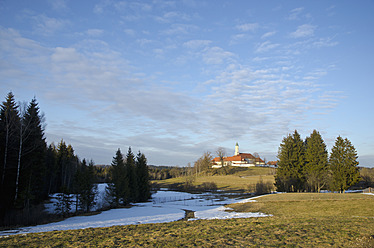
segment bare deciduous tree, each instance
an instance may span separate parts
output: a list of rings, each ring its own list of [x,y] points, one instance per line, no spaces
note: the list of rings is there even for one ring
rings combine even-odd
[[[219,147],[216,152],[217,155],[220,159],[221,165],[225,172],[226,175],[228,173],[225,167],[226,166],[224,162],[226,161],[224,161],[227,156],[226,153],[227,155],[225,148],[221,147]]]

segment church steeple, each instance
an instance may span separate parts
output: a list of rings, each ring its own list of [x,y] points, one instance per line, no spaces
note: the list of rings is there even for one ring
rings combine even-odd
[[[238,155],[239,155],[239,148],[238,141],[235,146],[235,156]]]

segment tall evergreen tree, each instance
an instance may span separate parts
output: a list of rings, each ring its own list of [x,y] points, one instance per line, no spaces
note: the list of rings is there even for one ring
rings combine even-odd
[[[132,152],[131,147],[129,147],[128,152],[126,156],[126,160],[125,164],[128,181],[129,189],[129,201],[132,202],[136,202],[138,198],[139,194],[138,183],[136,171],[135,162],[135,158],[133,153]]]
[[[328,172],[328,153],[324,142],[321,135],[318,131],[314,130],[310,136],[306,138],[305,142],[306,146],[306,150],[305,155],[306,163],[305,170],[306,182],[309,189],[314,192],[320,192],[321,188],[326,184]]]
[[[108,183],[107,191],[107,195],[109,199],[110,204],[116,207],[121,204],[127,204],[129,199],[129,186],[127,176],[127,172],[125,166],[123,156],[120,149],[118,149],[115,156],[112,161],[111,167],[111,178],[110,183]]]
[[[347,189],[354,184],[359,181],[360,175],[358,167],[358,158],[357,153],[354,147],[350,141],[347,138],[343,139],[340,135],[336,140],[334,145],[332,149],[329,161],[329,165],[332,173],[332,178],[330,186],[330,190],[343,192]]]
[[[76,172],[77,164],[78,166],[79,161],[78,157],[74,154],[74,150],[72,146],[69,144],[68,146],[62,139],[61,141],[57,147],[57,182],[58,188],[64,188],[69,191],[70,191],[71,193],[73,184],[74,176]]]
[[[303,190],[304,188],[305,177],[304,176],[305,154],[305,148],[304,143],[300,137],[299,133],[295,130],[292,136],[291,134],[284,138],[279,148],[278,155],[278,166],[277,173],[275,177],[275,184],[278,191],[294,192]]]
[[[58,171],[57,160],[57,150],[54,144],[53,143],[48,146],[46,153],[45,160],[45,165],[47,173],[46,178],[46,182],[45,182],[48,195],[49,194],[54,193],[58,191],[57,178]]]
[[[20,198],[18,202],[23,207],[30,207],[30,199],[34,203],[38,203],[47,197],[47,191],[45,188],[45,183],[46,171],[44,159],[45,159],[46,145],[44,134],[44,128],[43,124],[44,120],[43,115],[40,114],[39,108],[35,98],[34,98],[27,107],[27,111],[22,117],[20,130],[24,130],[20,134],[20,141],[18,163],[18,168],[15,200],[17,200],[18,191]]]
[[[94,165],[93,161],[90,161],[88,166],[84,158],[78,167],[77,171],[75,175],[75,189],[78,201],[77,204],[84,212],[89,212],[92,206],[95,205],[95,197],[97,193],[97,185],[94,184],[95,175],[94,174]]]
[[[143,154],[139,151],[136,158],[136,171],[138,183],[138,197],[137,201],[146,201],[150,198],[151,194],[150,191],[149,176],[149,172],[147,164],[147,160],[144,154]]]
[[[13,206],[16,186],[15,184],[17,176],[17,165],[19,142],[19,133],[20,119],[18,109],[13,93],[9,92],[4,102],[2,102],[0,112],[0,184],[0,218],[4,215],[5,211]]]

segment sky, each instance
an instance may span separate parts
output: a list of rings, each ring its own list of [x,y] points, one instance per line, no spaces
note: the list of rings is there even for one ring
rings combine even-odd
[[[141,151],[148,158],[148,164],[185,166],[195,161],[207,150],[214,155],[218,147],[226,148],[227,155],[233,155],[235,143],[239,142],[240,152],[257,153],[267,161],[275,160],[283,138],[296,130],[305,138],[315,129],[321,134],[330,152],[338,135],[350,140],[358,152],[360,166],[374,167],[373,97],[374,59],[374,2],[369,0],[355,1],[272,1],[220,0],[214,1],[174,0],[131,1],[97,0],[76,1],[68,0],[0,0],[0,97],[4,99],[11,90],[17,101],[30,101],[35,96],[45,117],[45,134],[48,144],[63,141],[72,145],[80,158],[93,159],[96,164],[110,164],[118,148],[125,154],[130,146],[134,153]]]

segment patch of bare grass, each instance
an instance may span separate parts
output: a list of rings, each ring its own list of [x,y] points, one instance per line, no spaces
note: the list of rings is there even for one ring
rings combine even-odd
[[[246,191],[251,190],[248,185],[252,185],[255,187],[256,184],[260,182],[267,183],[273,185],[274,181],[274,175],[256,175],[248,176],[226,175],[217,175],[215,176],[200,176],[196,177],[192,184],[194,186],[198,188],[208,183],[215,184],[218,190],[231,191]],[[173,178],[159,181],[152,181],[160,187],[168,188],[174,185],[183,185],[186,181],[184,177],[177,178]]]

